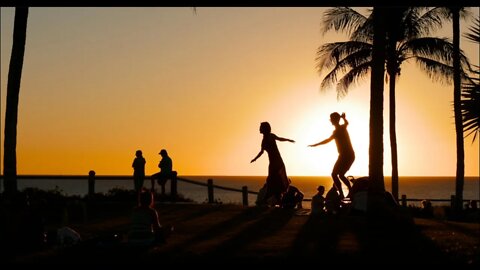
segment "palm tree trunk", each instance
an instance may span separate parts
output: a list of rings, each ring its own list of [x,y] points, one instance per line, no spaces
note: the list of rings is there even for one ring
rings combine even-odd
[[[396,79],[395,73],[391,74],[390,73],[389,96],[389,105],[390,109],[389,118],[390,123],[389,124],[390,142],[391,150],[392,180],[391,178],[392,184],[392,194],[394,198],[398,201],[399,195],[399,188],[398,165],[398,154],[397,150],[396,129],[396,99],[395,95]]]
[[[384,83],[383,79],[385,67],[384,68],[385,58],[386,38],[385,17],[386,10],[383,8],[376,7],[373,9],[374,31],[372,58],[370,104],[370,118],[369,165],[369,185],[368,206],[369,212],[375,212],[384,195],[385,189],[384,185],[383,164],[383,123]]]
[[[455,207],[456,213],[459,213],[463,206],[464,173],[464,150],[463,127],[461,108],[461,80],[460,76],[461,72],[460,63],[460,48],[459,50],[460,42],[460,8],[452,8],[453,38],[453,44],[454,48],[453,52],[454,82],[454,116],[455,120],[456,142],[457,151],[456,152],[457,157],[456,176],[456,196]]]
[[[397,25],[393,25],[390,22],[388,31],[387,60],[387,71],[389,79],[389,133],[390,137],[391,157],[392,172],[391,176],[392,190],[392,194],[396,201],[398,201],[398,187],[399,183],[398,176],[398,154],[397,150],[396,129],[396,98],[395,94],[396,84],[396,76],[399,69],[397,58],[396,42],[397,40]],[[396,22],[400,20],[394,20]]]
[[[4,190],[6,195],[10,196],[16,193],[17,189],[16,151],[17,135],[17,129],[18,109],[20,85],[23,65],[26,39],[28,12],[28,7],[15,7],[15,13],[12,49],[9,70],[7,88],[5,123],[4,148]]]

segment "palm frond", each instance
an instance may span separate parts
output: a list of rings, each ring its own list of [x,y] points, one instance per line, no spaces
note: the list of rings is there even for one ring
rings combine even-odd
[[[316,60],[317,64],[317,68],[320,74],[324,69],[329,69],[335,66],[346,57],[359,51],[371,49],[371,44],[361,42],[353,41],[349,41],[345,42],[339,42],[329,43],[325,44],[318,48]]]
[[[453,44],[445,38],[423,37],[425,38],[419,38],[408,40],[402,44],[400,49],[406,57],[417,57],[428,58],[431,60],[439,62],[444,64],[453,66]],[[460,57],[461,67],[463,70],[467,70],[471,69],[470,64],[467,58],[462,50],[460,50]]]
[[[450,16],[448,11],[444,8],[442,7],[436,7],[434,8],[428,9],[426,12],[417,19],[416,24],[418,25],[418,29],[422,29],[422,35],[428,35],[433,31],[437,30],[443,26],[444,18],[446,18]],[[420,7],[416,8],[420,11],[424,10]]]
[[[337,99],[344,97],[347,93],[348,95],[348,89],[353,85],[358,85],[360,80],[360,79],[364,79],[369,73],[371,65],[371,61],[368,61],[352,69],[348,72],[338,81],[337,86]]]
[[[414,7],[408,8],[396,8],[397,10],[396,14],[390,19],[391,31],[397,36],[396,41],[406,40],[419,37],[426,31],[423,26],[418,23],[420,16],[419,14],[420,10]]]
[[[373,29],[373,17],[371,14],[370,16],[366,18],[365,22],[354,31],[352,33],[350,37],[351,40],[354,40],[368,43],[373,44],[373,36],[374,38]]]
[[[469,7],[448,6],[446,6],[448,7],[443,6],[445,7],[437,7],[435,12],[441,17],[448,20],[452,20],[453,18],[452,14],[458,10],[459,14],[462,19],[465,19],[472,15],[471,14],[470,10],[469,12]]]
[[[473,134],[473,142],[479,133],[480,125],[480,69],[476,69],[478,70],[472,72],[473,76],[468,77],[462,85],[462,93],[461,98],[460,105],[462,113],[463,125],[463,130],[467,137]]]
[[[360,26],[365,22],[366,18],[365,16],[356,11],[351,8],[347,7],[337,7],[327,10],[324,14],[323,21],[322,26],[323,24],[322,33],[324,34],[333,28],[336,31],[345,31],[349,34]]]
[[[334,42],[332,43],[328,43],[324,44],[318,48],[317,53],[315,60],[317,63],[317,68],[319,72],[323,72],[321,71],[326,68],[328,69],[336,65],[339,61],[341,57],[343,44],[347,43],[345,42]]]
[[[464,37],[468,39],[473,42],[478,43],[480,44],[480,18],[477,17],[471,27],[469,27],[469,33],[464,34]]]
[[[365,50],[360,50],[347,56],[338,62],[335,66],[325,77],[322,81],[321,85],[321,89],[326,89],[332,85],[336,82],[338,77],[345,73],[349,70],[355,69],[366,64],[369,64],[371,60],[371,49],[363,49]],[[347,86],[344,88],[348,88],[348,84]]]
[[[431,79],[443,83],[451,84],[453,81],[453,73],[454,75],[453,67],[449,65],[438,62],[429,58],[421,57],[415,57],[415,60],[422,70],[424,70]]]

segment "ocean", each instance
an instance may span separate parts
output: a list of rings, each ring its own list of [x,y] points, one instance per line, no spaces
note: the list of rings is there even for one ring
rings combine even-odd
[[[450,196],[455,194],[455,177],[417,177],[408,176],[404,177],[399,177],[399,192],[400,196],[404,194],[409,198],[422,199],[450,199]],[[19,190],[29,187],[34,187],[46,190],[51,190],[56,189],[67,195],[86,195],[88,191],[88,184],[86,180],[52,179],[37,179],[33,180],[25,179],[18,179],[18,186]],[[180,175],[178,177],[201,182],[206,184],[208,179],[212,179],[215,185],[240,189],[244,186],[247,186],[249,191],[257,191],[262,187],[265,182],[266,176],[187,176]],[[322,185],[328,190],[332,185],[331,177],[327,176],[290,176],[293,185],[300,189],[304,194],[306,198],[311,198],[316,192],[317,186]],[[182,181],[178,181],[178,193],[199,203],[207,202],[208,198],[206,186],[201,186],[188,183]],[[133,189],[133,180],[127,180],[96,180],[95,192],[107,193],[111,188]],[[464,188],[464,199],[469,200],[480,200],[480,177],[466,177]],[[214,195],[216,202],[238,204],[242,204],[242,194],[238,192],[216,189],[214,189]],[[391,191],[391,181],[390,177],[385,177],[385,187],[387,191]],[[249,205],[253,205],[257,196],[249,193]],[[150,180],[146,179],[144,186],[150,188]],[[170,189],[170,180],[166,186],[167,194]],[[447,202],[440,202],[436,204],[450,204]],[[420,203],[410,202],[409,204],[418,205]]]

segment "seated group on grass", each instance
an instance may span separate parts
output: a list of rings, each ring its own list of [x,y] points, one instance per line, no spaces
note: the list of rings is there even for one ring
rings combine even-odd
[[[274,207],[276,206],[287,209],[295,209],[293,208],[302,209],[302,203],[304,195],[298,188],[292,185],[289,185],[285,193],[280,196],[281,200],[276,200],[276,196],[272,195],[267,198],[267,183],[258,191],[257,198],[255,204],[258,206],[269,206]]]

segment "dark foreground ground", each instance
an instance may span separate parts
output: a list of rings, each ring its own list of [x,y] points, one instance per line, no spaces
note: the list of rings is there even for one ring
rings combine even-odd
[[[389,223],[375,223],[363,216],[334,216],[319,218],[313,218],[305,213],[279,209],[247,207],[232,205],[180,204],[162,204],[158,206],[162,225],[171,224],[176,228],[166,243],[150,248],[132,247],[120,242],[110,241],[105,237],[116,233],[121,236],[128,230],[129,215],[128,210],[123,211],[105,212],[105,215],[70,225],[82,235],[85,243],[69,248],[51,248],[34,253],[10,256],[6,262],[17,264],[29,263],[62,264],[129,264],[136,263],[155,264],[159,267],[164,264],[205,264],[256,265],[264,263],[278,265],[296,264],[313,265],[317,264],[358,265],[382,264],[392,266],[405,264],[418,266],[424,264],[440,265],[453,264],[457,266],[478,267],[480,260],[480,224],[455,222],[432,219],[414,219],[414,225]],[[106,241],[93,243],[87,240],[101,237]]]

